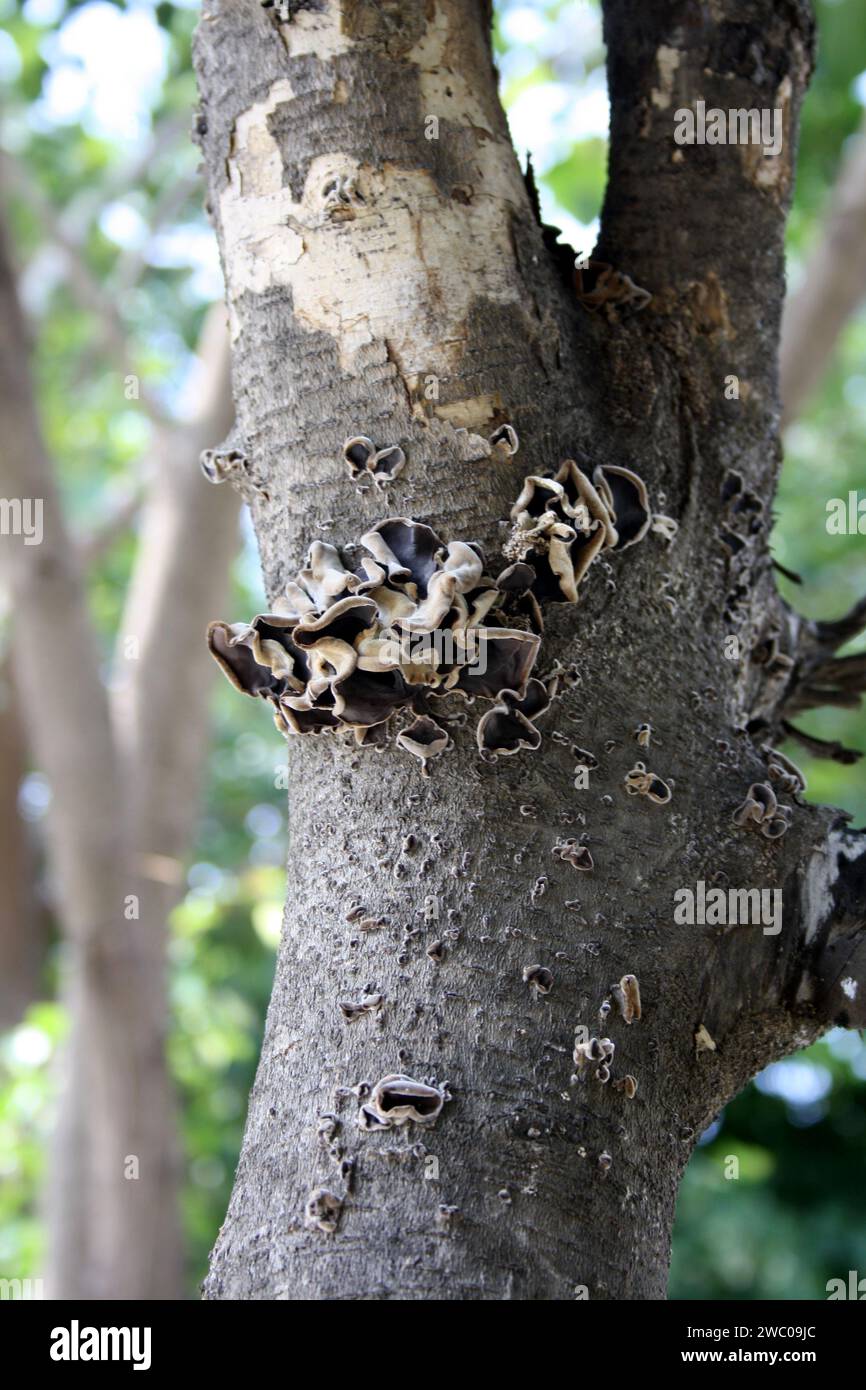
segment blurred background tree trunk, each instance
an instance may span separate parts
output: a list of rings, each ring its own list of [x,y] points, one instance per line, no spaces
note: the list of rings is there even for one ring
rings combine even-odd
[[[781,394],[785,426],[800,414],[810,393],[814,391],[827,369],[842,329],[866,296],[866,122],[848,143],[817,243],[805,267],[801,285],[787,301],[784,312],[780,358]]]
[[[27,766],[25,741],[8,650],[0,666],[0,883],[4,884],[0,904],[0,1032],[10,1028],[20,1021],[28,1005],[38,996],[40,976],[48,944],[48,923],[36,888],[37,870],[35,849],[19,810],[19,791]]]
[[[229,568],[238,543],[238,500],[226,490],[209,489],[201,477],[197,456],[224,436],[232,421],[223,310],[216,309],[204,325],[193,414],[155,431],[141,515],[141,535],[132,585],[118,638],[117,679],[110,699],[85,597],[82,555],[71,542],[36,414],[28,371],[28,345],[5,234],[0,243],[0,411],[4,424],[2,483],[5,497],[42,499],[44,536],[38,545],[10,535],[3,539],[4,576],[13,631],[11,653],[21,697],[20,707],[34,761],[51,782],[49,861],[53,907],[63,932],[62,989],[68,1020],[48,1202],[50,1258],[47,1285],[50,1297],[172,1299],[184,1295],[184,1276],[178,1202],[180,1163],[175,1106],[166,1068],[166,918],[181,892],[207,745],[206,692],[212,676],[202,638],[214,602],[227,593]]]

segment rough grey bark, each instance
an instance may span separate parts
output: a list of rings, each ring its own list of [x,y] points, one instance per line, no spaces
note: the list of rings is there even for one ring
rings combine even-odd
[[[498,102],[485,3],[306,3],[284,21],[254,0],[208,0],[198,33],[199,126],[234,326],[234,389],[268,594],[274,600],[317,538],[346,547],[386,514],[428,521],[446,539],[480,540],[496,573],[509,512],[526,474],[553,471],[566,456],[635,467],[680,531],[671,545],[657,536],[591,567],[578,605],[548,605],[539,669],[574,666],[577,677],[544,718],[541,750],[485,764],[465,727],[425,781],[399,750],[363,751],[334,737],[290,739],[289,893],[275,985],[234,1193],[204,1289],[209,1299],[471,1299],[663,1298],[677,1183],[699,1132],[762,1065],[814,1039],[834,1021],[863,1022],[863,1001],[842,991],[840,977],[863,981],[863,843],[830,812],[795,801],[790,831],[773,843],[731,822],[750,784],[767,779],[765,754],[799,685],[798,642],[830,659],[838,633],[819,635],[784,610],[775,590],[766,533],[779,456],[776,354],[783,285],[782,236],[792,177],[798,110],[810,69],[813,27],[805,4],[750,0],[605,6],[613,116],[609,185],[597,255],[653,294],[647,309],[586,312],[532,210]],[[709,106],[783,107],[786,143],[778,160],[747,147],[675,147],[672,111],[703,97]],[[674,925],[674,891],[706,883],[784,889],[784,929]],[[448,1083],[452,1096],[433,1129],[360,1131],[357,1088],[392,1072]],[[359,433],[405,448],[409,464],[384,497],[355,491],[340,455],[343,439]],[[638,1079],[636,1099],[593,1080],[572,1084],[574,1028],[615,1039],[617,1071]],[[465,461],[458,428],[486,435],[506,420],[519,430],[520,453]],[[676,786],[668,806],[625,795],[624,778],[639,757]],[[645,1005],[640,1023],[598,1013],[623,973],[637,975]],[[320,1188],[343,1200],[336,1233],[308,1228],[304,1204]],[[596,869],[582,874],[551,852],[568,835],[585,839]],[[347,1025],[337,1005],[370,991],[385,995],[383,1010]],[[574,787],[576,748],[598,759],[585,791]],[[537,995],[522,976],[535,963],[552,971],[552,991]],[[352,904],[384,926],[360,931]],[[634,741],[640,723],[654,729],[648,751]],[[729,375],[739,376],[739,400],[724,397]],[[424,138],[428,116],[439,116],[438,140]]]

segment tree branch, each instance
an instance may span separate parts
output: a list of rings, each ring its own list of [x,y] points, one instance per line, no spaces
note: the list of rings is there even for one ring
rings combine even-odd
[[[238,520],[240,500],[232,488],[208,486],[197,465],[200,451],[225,437],[233,418],[229,370],[229,346],[223,305],[217,305],[207,315],[199,343],[197,376],[191,391],[196,407],[189,420],[157,435],[153,450],[155,464],[142,509],[137,559],[118,635],[117,665],[129,678],[116,689],[114,703],[115,728],[125,762],[135,768],[135,835],[139,855],[173,857],[186,852],[197,805],[197,794],[207,738],[207,697],[213,667],[203,638],[208,622],[219,611],[228,591],[231,561],[239,544]]]
[[[69,283],[82,308],[93,314],[98,319],[108,347],[115,357],[125,375],[139,375],[130,350],[128,334],[114,301],[105,291],[90,269],[79,245],[72,240],[64,229],[57,211],[18,162],[0,152],[0,174],[11,181],[20,195],[39,219],[47,236],[64,255],[69,273]],[[144,383],[139,383],[139,399],[141,404],[155,426],[170,424],[170,418]]]
[[[26,744],[8,651],[0,663],[0,882],[4,886],[0,901],[0,1032],[19,1023],[26,1007],[37,997],[40,970],[47,946],[47,923],[35,887],[35,855],[28,829],[19,811],[20,786],[26,769]]]
[[[4,497],[41,508],[41,543],[28,544],[25,535],[3,536],[0,553],[15,626],[14,661],[35,758],[51,779],[52,795],[49,828],[69,929],[83,940],[94,941],[111,929],[120,906],[111,890],[118,861],[121,832],[117,807],[121,804],[106,693],[100,677],[100,656],[87,609],[78,557],[66,531],[57,489],[40,431],[29,376],[25,329],[17,298],[5,230],[0,225],[0,413],[5,435],[0,460],[0,484]]]
[[[843,708],[858,708],[866,688],[866,653],[860,652],[838,657],[838,649],[861,632],[866,624],[866,600],[861,600],[839,620],[817,622],[795,617],[796,635],[793,651],[794,667],[781,701],[779,716],[787,721],[806,710],[828,706]],[[829,750],[825,755],[844,762],[838,755],[839,745],[828,745]],[[800,737],[799,730],[793,736]]]
[[[122,493],[99,522],[88,531],[76,539],[84,570],[91,568],[129,528],[141,507],[142,501],[140,486],[134,486]]]
[[[660,0],[637,11],[631,0],[604,0],[611,112],[609,175],[597,255],[651,291],[654,297],[645,317],[653,334],[665,333],[658,320],[672,318],[691,346],[685,348],[670,331],[667,344],[681,352],[712,351],[771,408],[775,392],[775,353],[784,273],[783,235],[795,164],[797,115],[813,59],[813,20],[806,0],[724,0],[700,7],[687,0]],[[700,101],[708,111],[750,110],[782,113],[782,149],[769,156],[755,143],[676,143],[677,112],[697,109]]]

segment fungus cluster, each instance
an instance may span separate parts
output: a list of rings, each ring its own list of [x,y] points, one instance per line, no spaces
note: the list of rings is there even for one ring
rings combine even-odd
[[[806,778],[802,771],[793,761],[780,751],[768,746],[764,750],[768,763],[768,776],[782,792],[796,796],[806,790]]]
[[[768,783],[751,784],[744,802],[733,813],[734,824],[742,828],[756,828],[765,838],[773,840],[781,838],[788,830],[792,817],[790,808],[780,805],[773,789]]]
[[[574,273],[575,292],[580,303],[590,312],[596,312],[603,307],[608,309],[630,305],[637,311],[644,309],[652,297],[651,293],[635,283],[631,277],[607,263],[591,259],[579,261],[575,266]]]
[[[416,715],[398,734],[396,743],[419,759],[423,768],[446,748],[450,736],[429,712],[428,699],[454,694],[471,703],[478,697],[493,704],[476,728],[479,752],[490,758],[540,746],[541,737],[534,722],[548,707],[557,683],[531,677],[541,640],[514,615],[522,592],[514,582],[514,564],[496,579],[486,574],[482,549],[473,542],[444,542],[427,525],[402,517],[382,520],[361,538],[364,553],[357,566],[348,569],[336,547],[318,540],[310,548],[307,565],[287,586],[270,613],[258,615],[249,623],[212,622],[207,633],[210,651],[228,678],[240,691],[271,704],[276,725],[285,736],[351,729],[359,745],[384,743],[389,722],[401,710]]]
[[[213,484],[229,483],[248,501],[257,495],[264,501],[269,501],[269,494],[255,475],[238,430],[234,429],[221,445],[203,450],[199,458],[201,471],[206,479]]]
[[[669,520],[652,514],[644,481],[630,469],[616,465],[599,465],[590,473],[589,467],[568,459],[561,464],[555,476],[530,475],[525,478],[523,488],[511,511],[512,531],[504,550],[513,563],[509,572],[512,584],[522,586],[526,603],[577,602],[579,586],[593,561],[606,549],[624,550],[641,541],[652,527],[670,538],[676,525]]]
[[[588,1065],[595,1065],[595,1077],[601,1084],[605,1084],[610,1080],[612,1059],[615,1051],[615,1043],[609,1038],[591,1037],[587,1042],[576,1042],[573,1053],[573,1060],[579,1076]]]
[[[355,436],[344,442],[343,455],[351,479],[360,485],[372,482],[375,486],[380,487],[393,481],[405,467],[406,460],[404,451],[398,446],[385,446],[378,449],[370,438],[363,436]]]

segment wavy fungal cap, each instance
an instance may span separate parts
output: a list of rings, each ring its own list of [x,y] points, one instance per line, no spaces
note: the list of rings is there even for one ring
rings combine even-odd
[[[606,549],[628,549],[666,518],[653,517],[644,483],[631,469],[611,464],[590,468],[567,458],[554,476],[528,475],[511,512],[512,530],[504,549],[507,565],[495,579],[488,574],[482,548],[474,541],[444,541],[427,525],[406,517],[388,517],[361,536],[362,559],[348,568],[336,546],[317,540],[310,548],[305,566],[274,603],[273,611],[239,624],[214,621],[207,632],[210,651],[229,680],[243,693],[270,702],[277,727],[285,736],[351,729],[359,746],[382,745],[393,720],[410,716],[396,733],[395,743],[418,760],[422,771],[449,746],[450,736],[432,714],[428,701],[452,694],[492,702],[475,731],[480,755],[490,761],[541,747],[536,721],[549,707],[558,681],[532,675],[543,629],[541,605],[546,602],[577,602],[580,585],[595,558]],[[344,442],[344,459],[351,476],[382,483],[395,477],[406,462],[400,446],[379,447],[367,436],[354,436]],[[670,787],[638,764],[627,779],[627,789],[662,803],[670,798]],[[486,443],[508,457],[519,447],[513,427],[504,424]],[[592,869],[590,852],[583,848],[568,856],[577,868]]]
[[[207,636],[210,651],[231,683],[248,696],[265,699],[273,708],[275,723],[285,736],[351,729],[359,745],[383,741],[387,724],[403,710],[416,715],[396,735],[397,744],[419,760],[423,770],[448,747],[449,734],[427,710],[426,700],[451,694],[492,702],[492,709],[479,726],[478,745],[490,757],[540,745],[541,736],[532,721],[548,708],[553,687],[531,676],[541,642],[538,633],[527,629],[525,615],[512,611],[524,596],[529,576],[512,565],[498,581],[486,574],[483,550],[475,542],[445,542],[429,527],[404,516],[381,521],[360,539],[366,553],[356,568],[348,568],[335,547],[320,541],[311,546],[305,568],[290,582],[270,613],[257,615],[250,623],[211,622]]]
[[[630,469],[615,465],[599,465],[590,472],[589,466],[567,458],[554,476],[528,475],[511,512],[512,533],[504,549],[515,566],[529,566],[534,574],[528,589],[541,602],[577,602],[579,587],[593,561],[606,549],[624,550],[643,539],[657,520],[652,514],[644,481]]]

